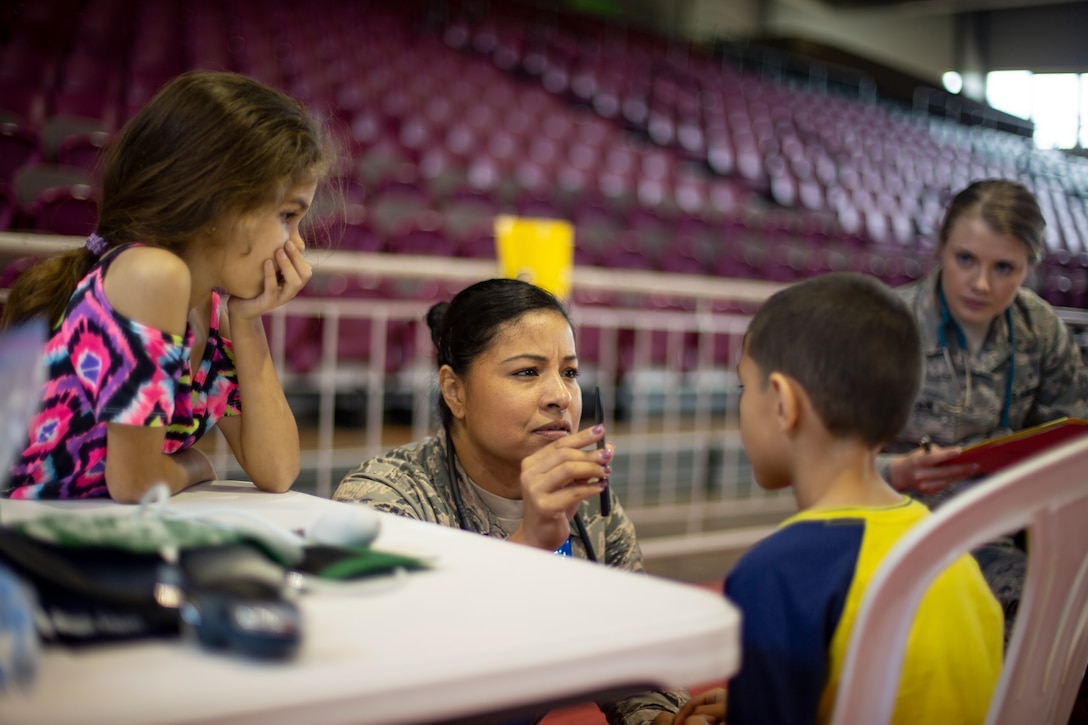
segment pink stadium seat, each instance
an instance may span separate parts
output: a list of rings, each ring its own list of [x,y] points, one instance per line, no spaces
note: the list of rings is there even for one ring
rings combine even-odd
[[[696,241],[689,236],[681,236],[676,239],[674,244],[660,255],[659,268],[665,272],[702,275],[710,272],[710,261],[706,252],[700,249]]]
[[[442,218],[442,230],[458,243],[481,234],[493,234],[494,219],[500,212],[500,206],[490,195],[466,189],[461,189],[454,192],[439,208]]]
[[[97,120],[102,130],[112,130],[118,126],[120,110],[120,79],[116,76],[109,76],[93,84],[77,85],[69,84],[51,95],[48,102],[50,117],[73,117]]]
[[[46,161],[53,163],[60,163],[78,167],[89,171],[93,169],[93,162],[98,150],[108,142],[109,131],[103,122],[94,118],[78,116],[56,115],[46,120],[41,129],[41,147]],[[60,159],[60,148],[67,143],[69,155],[79,163],[69,163]]]
[[[91,195],[91,187],[84,184],[51,187],[42,191],[28,210],[34,228],[41,231],[64,235],[87,236],[94,230],[97,218],[97,206]]]
[[[516,211],[519,216],[533,218],[562,219],[568,217],[553,200],[532,195],[525,195],[516,202]]]
[[[523,201],[526,197],[545,201],[555,196],[555,191],[557,183],[557,174],[554,166],[535,162],[529,158],[522,157],[514,160],[512,178],[517,189],[514,193],[515,196],[521,196]]]
[[[14,193],[9,184],[0,182],[0,231],[5,231],[11,229],[16,216],[18,208]]]
[[[375,327],[371,319],[362,319],[343,316],[338,320],[337,337],[337,359],[341,362],[370,363],[374,346]],[[345,276],[330,279],[326,294],[341,298],[362,301],[373,301],[373,306],[380,306],[383,300],[389,299],[394,293],[390,287],[376,279],[358,278]],[[401,361],[399,345],[389,344],[386,348],[386,357],[383,368],[388,372],[396,369]],[[311,326],[317,325],[319,329],[309,331],[305,339],[321,341],[323,327],[329,320],[311,320]],[[391,340],[398,337],[400,328],[396,323],[392,323],[386,331],[386,339]]]
[[[356,222],[348,221],[343,226],[338,248],[344,251],[349,251],[369,253],[378,253],[388,251],[384,237],[375,231],[365,222]]]
[[[455,254],[459,257],[478,259],[496,259],[497,255],[496,242],[492,231],[480,231],[458,241],[455,248]]]
[[[90,189],[91,175],[83,169],[55,164],[34,163],[22,166],[17,171],[12,182],[12,187],[19,209],[16,223],[21,227],[36,228],[32,207],[47,190],[56,187],[66,188],[81,187],[86,190]],[[59,202],[69,192],[57,192],[57,198],[53,200]],[[87,202],[77,202],[71,206],[78,206]],[[80,190],[79,195],[89,195]],[[61,203],[61,207],[69,205]]]
[[[650,270],[655,269],[655,262],[646,252],[634,249],[627,249],[621,248],[601,258],[600,262],[605,266],[615,269]]]
[[[0,182],[11,183],[17,170],[25,166],[34,164],[42,159],[42,153],[39,134],[31,128],[13,120],[7,121],[0,120]]]
[[[388,251],[398,254],[423,255],[442,257],[453,257],[455,250],[455,244],[453,240],[439,229],[417,227],[395,234],[388,240]]]
[[[4,75],[0,76],[0,124],[9,122],[34,128],[41,124],[46,114],[46,93],[42,86],[32,79],[21,76],[6,69]]]
[[[1040,293],[1042,297],[1052,304],[1058,306],[1072,306],[1074,298],[1074,281],[1064,265],[1051,263],[1044,266]]]
[[[753,279],[762,279],[765,266],[767,253],[765,249],[746,241],[737,240],[724,246],[718,253],[712,263],[712,271],[714,275],[726,278]]]
[[[367,213],[370,226],[379,233],[388,237],[403,233],[419,223],[432,207],[432,202],[426,189],[415,180],[401,180],[393,178],[387,178],[376,186],[372,193],[368,194]],[[436,212],[430,211],[429,216],[436,216]]]
[[[355,156],[356,176],[367,185],[376,186],[385,180],[415,175],[417,159],[393,137],[381,132],[369,147],[360,150]],[[353,134],[360,133],[353,124]]]
[[[799,184],[795,176],[784,166],[770,174],[770,187],[771,197],[779,204],[785,207],[793,207],[799,205]]]

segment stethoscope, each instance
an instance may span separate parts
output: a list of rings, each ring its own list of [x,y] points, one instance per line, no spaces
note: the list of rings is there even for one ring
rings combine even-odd
[[[943,291],[938,281],[938,296],[940,305],[941,319],[938,329],[938,348],[942,350],[950,375],[955,378],[956,374],[947,345],[946,327],[951,326],[956,334],[956,339],[964,358],[965,381],[964,402],[965,409],[970,403],[971,383],[971,371],[969,362],[966,358],[968,348],[965,336],[957,321],[951,316]],[[1009,430],[1009,420],[1014,382],[1015,364],[1015,341],[1011,307],[1005,308],[1005,317],[1010,350],[1008,363],[1009,367],[1001,418],[1001,429]]]
[[[460,477],[456,465],[455,452],[451,436],[448,429],[445,434],[447,465],[450,478],[459,527],[463,530],[474,531],[468,522],[465,510],[466,509],[460,489],[459,481]],[[574,527],[585,549],[588,561],[597,562],[595,551],[579,511],[575,512],[573,520]],[[554,553],[567,556],[572,556],[571,540],[568,536],[567,541]]]

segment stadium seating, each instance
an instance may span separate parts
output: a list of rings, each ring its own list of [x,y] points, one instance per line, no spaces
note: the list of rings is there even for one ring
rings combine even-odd
[[[326,240],[349,250],[476,257],[494,255],[492,220],[499,213],[566,218],[575,223],[578,264],[788,281],[833,269],[857,269],[898,285],[920,277],[933,253],[935,229],[949,192],[985,175],[1020,179],[1037,192],[1048,219],[1049,260],[1034,284],[1058,305],[1084,305],[1088,252],[1088,164],[1039,152],[1023,137],[919,115],[869,99],[774,82],[729,62],[626,28],[620,35],[600,21],[555,12],[532,12],[515,4],[434,3],[418,0],[387,4],[330,0],[317,14],[284,0],[272,0],[253,13],[250,0],[137,3],[126,0],[49,0],[19,19],[5,48],[0,79],[0,181],[13,184],[21,212],[9,216],[4,228],[41,229],[23,189],[44,163],[90,171],[106,138],[172,76],[191,67],[244,72],[297,96],[342,139],[350,160],[343,165],[347,215]]]
[[[6,121],[0,120],[0,181],[10,184],[13,180],[16,172],[21,168],[39,161],[42,156],[40,138],[37,131],[24,125],[19,120],[11,119]]]
[[[97,218],[97,209],[90,186],[85,184],[70,184],[72,185],[51,186],[39,193],[28,210],[28,214],[36,230],[56,234],[76,236],[86,236],[93,232]]]

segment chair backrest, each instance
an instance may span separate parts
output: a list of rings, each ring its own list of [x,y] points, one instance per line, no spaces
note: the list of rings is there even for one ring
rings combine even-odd
[[[25,323],[9,329],[0,334],[0,490],[7,486],[9,473],[8,468],[14,461],[16,455],[26,443],[28,422],[37,409],[40,401],[40,387],[45,377],[45,366],[44,353],[47,331],[43,323]]]
[[[24,166],[34,164],[42,157],[42,153],[39,135],[35,130],[13,121],[5,121],[0,117],[0,182],[10,183],[13,179],[17,170]]]
[[[56,155],[58,163],[83,169],[89,172],[95,171],[99,157],[109,140],[109,133],[105,131],[94,131],[85,133],[76,133],[65,138],[58,143]]]
[[[0,231],[5,231],[11,228],[17,212],[18,207],[14,192],[8,184],[0,180]]]
[[[84,185],[90,188],[92,184],[92,176],[88,171],[79,168],[49,163],[34,163],[21,166],[13,178],[12,185],[20,211],[27,212],[43,192],[48,188],[76,185]]]
[[[94,231],[97,219],[97,206],[90,186],[82,183],[48,188],[40,193],[27,212],[36,230],[62,235],[85,236]]]
[[[907,637],[921,598],[936,576],[958,557],[980,545],[1020,529],[1027,528],[1028,560],[1026,581],[1000,679],[991,702],[986,725],[1067,724],[1088,660],[1088,507],[1088,438],[1080,438],[1011,466],[949,501],[911,531],[893,548],[871,582],[858,614],[841,679],[832,724],[863,723],[878,725],[889,722],[894,710]]]

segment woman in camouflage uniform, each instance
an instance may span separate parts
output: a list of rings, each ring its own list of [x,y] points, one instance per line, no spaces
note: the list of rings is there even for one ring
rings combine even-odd
[[[451,303],[439,303],[430,310],[427,318],[437,350],[439,401],[442,429],[432,437],[406,445],[362,463],[344,478],[333,498],[366,502],[378,510],[475,532],[635,572],[644,571],[633,525],[610,491],[611,513],[601,514],[600,498],[613,454],[611,443],[599,450],[592,447],[604,437],[603,425],[577,430],[583,410],[573,330],[563,306],[554,296],[531,284],[513,279],[492,279],[472,285],[455,296]],[[668,723],[687,697],[684,691],[656,691],[598,705],[612,724]]]
[[[939,466],[960,452],[962,446],[1064,417],[1088,417],[1088,377],[1081,354],[1070,332],[1047,302],[1022,285],[1043,254],[1045,221],[1035,197],[1023,185],[1003,179],[974,182],[955,197],[946,212],[939,235],[939,266],[926,278],[898,291],[916,313],[926,354],[924,385],[907,425],[887,451],[898,454],[886,461],[889,483],[933,507],[975,483],[971,466]],[[1025,565],[1023,550],[1011,542],[999,542],[976,553],[987,580],[1006,609],[1008,632],[1019,600]]]

